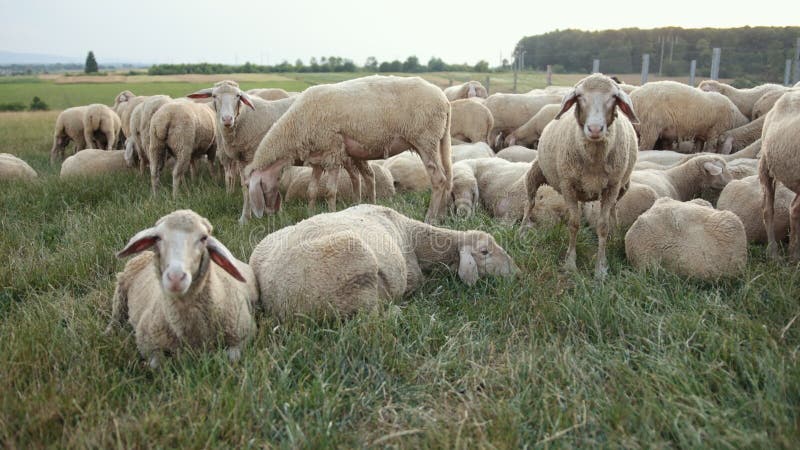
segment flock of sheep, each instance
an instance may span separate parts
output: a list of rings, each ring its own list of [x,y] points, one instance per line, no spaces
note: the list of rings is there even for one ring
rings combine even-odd
[[[594,276],[602,280],[608,272],[605,250],[610,231],[624,229],[626,255],[634,267],[660,266],[686,276],[710,279],[740,275],[747,260],[747,242],[767,242],[769,256],[778,257],[777,241],[790,236],[789,255],[799,259],[800,191],[800,140],[800,89],[768,84],[747,90],[708,80],[695,87],[667,81],[634,86],[594,73],[571,87],[552,87],[523,94],[490,94],[475,80],[442,90],[419,78],[371,76],[291,93],[278,89],[242,91],[236,82],[224,81],[180,99],[120,92],[112,107],[98,104],[64,110],[57,119],[51,160],[60,160],[69,141],[79,150],[62,163],[61,176],[85,175],[149,167],[152,191],[157,193],[161,170],[172,163],[173,196],[179,192],[185,173],[204,163],[232,194],[238,179],[244,197],[240,222],[280,210],[283,200],[306,198],[311,208],[320,195],[334,211],[338,192],[348,201],[373,203],[401,191],[432,191],[424,224],[385,207],[367,203],[313,217],[267,235],[254,249],[248,264],[238,260],[212,234],[208,220],[187,209],[173,212],[131,238],[118,257],[136,255],[118,276],[110,327],[129,321],[135,330],[137,346],[153,368],[158,366],[163,356],[185,345],[200,347],[222,336],[230,360],[239,359],[242,344],[255,332],[253,314],[259,306],[277,317],[351,315],[412,292],[432,265],[450,265],[469,286],[485,275],[515,276],[520,270],[490,234],[478,230],[454,231],[429,225],[448,213],[468,217],[480,206],[500,221],[521,222],[521,233],[539,223],[567,221],[570,239],[564,268],[576,271],[576,239],[583,218],[596,231],[599,243]],[[0,178],[36,176],[21,160],[0,154]],[[699,195],[718,195],[716,209]]]

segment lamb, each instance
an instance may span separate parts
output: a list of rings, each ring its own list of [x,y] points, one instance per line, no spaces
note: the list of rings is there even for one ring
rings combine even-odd
[[[717,211],[702,199],[684,203],[668,198],[659,198],[650,209],[637,219],[625,235],[625,246],[626,256],[633,266],[640,269],[659,266],[683,276],[708,280],[740,276],[746,266],[747,258],[747,241],[743,224],[735,214],[729,211]]]
[[[659,197],[658,193],[654,189],[649,186],[631,181],[629,187],[618,201],[616,207],[616,226],[624,230],[629,228],[639,216],[649,209]],[[591,227],[596,228],[598,218],[600,211],[600,206],[598,202],[588,202],[583,205],[583,209],[584,217]]]
[[[270,234],[255,247],[249,262],[258,280],[263,305],[268,312],[285,321],[295,316],[318,318],[330,316],[346,318],[360,311],[374,310],[381,302],[398,299],[417,289],[424,280],[423,271],[444,265],[458,268],[459,278],[468,285],[474,285],[480,277],[489,275],[512,277],[520,271],[512,259],[490,234],[478,230],[457,231],[431,226],[409,218],[391,209],[382,206],[361,204],[338,212],[320,214]]]
[[[365,161],[393,155],[410,148],[419,154],[426,166],[432,186],[432,195],[425,221],[431,222],[442,216],[452,185],[450,129],[450,104],[440,89],[418,77],[396,77],[371,76],[334,84],[309,87],[270,130],[261,142],[252,162],[245,171],[249,179],[250,197],[253,212],[260,217],[265,210],[272,214],[280,208],[279,178],[281,171],[295,160],[305,161],[324,170],[339,169],[347,159],[352,159],[364,178],[371,201],[375,199],[374,176]],[[335,209],[336,182],[328,175],[327,186],[328,209]]]
[[[487,98],[488,94],[486,88],[478,81],[473,80],[461,84],[448,87],[444,89],[444,93],[448,100],[452,102],[460,99],[479,98]]]
[[[59,114],[56,121],[53,141],[53,145],[50,152],[50,160],[52,164],[59,160],[63,160],[66,147],[70,141],[74,143],[75,152],[82,150],[86,147],[86,141],[84,137],[83,126],[83,120],[87,107],[85,106],[79,106],[66,109]]]
[[[469,99],[464,99],[451,102],[451,126],[450,133],[451,137],[466,142],[474,143],[479,142],[488,142],[489,134],[493,127],[494,121],[490,110],[484,105]]]
[[[486,99],[485,105],[491,112],[494,119],[494,127],[490,135],[490,144],[498,151],[503,143],[502,137],[512,132],[530,120],[540,109],[549,104],[558,104],[561,100],[561,96],[554,94],[535,95],[521,94],[506,94],[496,93]]]
[[[729,98],[743,114],[749,119],[755,119],[752,114],[755,102],[768,92],[786,90],[786,87],[776,84],[765,84],[749,89],[738,89],[730,85],[714,80],[704,80],[698,86],[699,90],[707,92],[717,92]]]
[[[163,169],[168,152],[175,156],[176,162],[172,172],[173,178],[172,196],[176,197],[185,173],[193,159],[198,159],[205,155],[213,164],[216,151],[216,129],[213,111],[206,105],[183,100],[168,102],[158,109],[152,116],[149,132],[149,145],[147,149],[147,158],[150,164],[152,194],[157,195],[161,170]]]
[[[538,160],[533,162],[527,175],[526,184],[529,203],[522,226],[529,225],[532,210],[535,206],[537,190],[541,184],[548,184],[563,196],[569,211],[570,240],[565,265],[566,270],[576,271],[576,245],[581,213],[579,202],[600,200],[601,210],[597,222],[598,248],[595,277],[602,279],[607,275],[608,267],[605,251],[609,225],[617,200],[627,187],[637,156],[636,136],[632,123],[639,123],[630,99],[612,79],[600,74],[593,74],[579,81],[571,92],[564,97],[559,114],[545,129],[540,139]],[[574,114],[561,118],[574,104]],[[617,117],[616,108],[621,110],[625,116]]]
[[[384,167],[391,173],[397,192],[421,192],[426,191],[431,188],[430,178],[419,155],[410,151],[406,151],[385,160]]]
[[[0,181],[19,180],[24,180],[29,181],[34,179],[38,176],[35,170],[23,160],[14,155],[7,153],[0,153]]]
[[[118,150],[109,151],[96,149],[84,149],[65,159],[61,166],[60,177],[64,178],[78,176],[90,177],[119,172],[128,171],[128,166],[124,157],[124,151]]]
[[[797,131],[800,127],[800,90],[791,90],[782,95],[767,115],[764,125],[762,141],[762,153],[759,166],[759,176],[763,192],[762,208],[768,243],[767,252],[771,258],[777,259],[778,253],[774,223],[774,202],[776,182],[781,182],[787,189],[800,194],[800,171],[797,166],[800,159],[800,142],[797,138]],[[800,260],[800,240],[798,236],[800,229],[800,202],[796,196],[791,205],[789,255],[792,260]]]
[[[131,165],[134,160],[138,160],[139,171],[142,175],[148,163],[147,150],[149,146],[150,138],[149,133],[150,125],[153,116],[158,109],[173,100],[169,96],[163,95],[155,95],[147,98],[137,104],[134,108],[130,116],[130,129],[125,149],[126,159]]]
[[[468,159],[491,158],[495,157],[495,154],[489,145],[484,142],[476,142],[478,143],[468,144],[454,145],[451,147],[452,151],[451,158],[453,162],[456,162]]]
[[[281,178],[281,185],[286,185],[281,187],[281,192],[287,202],[299,199],[307,199],[308,190],[308,186],[312,178],[312,169],[308,167],[290,167],[285,170]],[[375,175],[375,187],[377,199],[386,199],[394,196],[396,192],[393,179],[391,173],[386,169],[378,164],[370,161],[370,165]],[[337,193],[343,200],[347,201],[356,202],[360,200],[356,192],[353,191],[351,181],[348,175],[343,172],[339,172]]]
[[[159,219],[153,227],[138,232],[116,256],[122,258],[148,250],[127,262],[123,271],[117,274],[117,282],[113,299],[111,320],[105,332],[111,332],[114,326],[129,322],[134,330],[139,351],[153,369],[159,366],[165,353],[172,353],[183,347],[198,349],[223,341],[229,361],[234,362],[240,358],[241,348],[255,332],[253,310],[258,300],[258,289],[254,273],[248,265],[236,259],[224,245],[211,235],[213,228],[207,219],[190,210],[177,210]]]
[[[715,92],[704,92],[681,83],[670,81],[661,81],[646,84],[633,92],[631,98],[641,121],[638,127],[639,135],[639,149],[653,149],[659,138],[668,141],[694,139],[698,152],[707,141],[710,149],[716,145],[718,136],[724,132],[744,125],[749,121],[726,96]]]
[[[112,150],[117,146],[121,128],[121,120],[113,110],[107,106],[102,104],[91,104],[86,107],[83,118],[83,127],[84,137],[86,144],[89,148],[104,148],[107,150]]]
[[[767,235],[762,215],[761,208],[763,192],[758,176],[750,176],[737,180],[731,181],[722,191],[717,202],[717,209],[731,211],[739,217],[744,226],[748,242],[767,243]],[[796,194],[778,182],[776,184],[774,208],[776,213],[773,223],[776,239],[782,241],[789,236],[789,224],[790,208]]]
[[[260,89],[252,89],[247,91],[247,94],[252,97],[258,97],[266,101],[280,100],[291,97],[285,90],[278,88],[262,88]]]
[[[681,201],[688,201],[699,195],[703,189],[712,189],[720,192],[732,178],[724,159],[716,155],[698,155],[677,166],[664,170],[636,170],[630,175],[630,180],[650,187],[655,190],[659,197],[667,197]]]
[[[560,104],[552,104],[543,106],[530,120],[509,134],[505,139],[505,147],[519,145],[532,148],[539,139],[545,126],[553,120],[560,110]]]
[[[497,153],[496,157],[504,159],[513,162],[532,162],[537,159],[538,153],[537,151],[520,145],[515,145],[504,148]]]

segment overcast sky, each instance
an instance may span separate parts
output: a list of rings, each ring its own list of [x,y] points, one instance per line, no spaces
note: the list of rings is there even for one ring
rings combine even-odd
[[[134,1],[98,0],[58,1],[28,0],[0,0],[0,50],[25,53],[41,53],[83,58],[88,50],[93,50],[99,62],[118,60],[161,63],[198,62],[245,63],[277,64],[284,59],[293,62],[300,57],[306,64],[311,56],[342,56],[362,65],[367,56],[375,56],[380,61],[405,58],[413,53],[424,63],[433,55],[452,63],[474,63],[483,58],[496,66],[502,57],[508,57],[520,37],[566,28],[597,30],[627,27],[651,28],[663,26],[701,27],[774,26],[800,26],[800,9],[795,1],[724,2],[673,0],[548,1],[466,0],[451,2],[428,0],[364,1],[301,0],[263,1],[148,0]],[[740,5],[758,5],[744,8]]]

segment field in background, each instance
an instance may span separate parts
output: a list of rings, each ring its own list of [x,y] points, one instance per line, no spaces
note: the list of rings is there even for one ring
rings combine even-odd
[[[488,279],[468,288],[446,267],[433,273],[417,293],[399,303],[343,323],[297,323],[290,326],[261,315],[257,335],[237,365],[228,365],[223,351],[172,358],[160,372],[151,372],[139,358],[129,327],[105,336],[115,275],[125,264],[113,256],[133,234],[175,208],[192,208],[210,219],[220,240],[245,261],[263,235],[307,217],[305,205],[291,202],[283,213],[239,227],[240,194],[229,196],[205,174],[176,199],[169,197],[170,176],[164,174],[162,194],[152,199],[145,179],[133,174],[61,181],[48,161],[56,113],[0,113],[0,152],[11,152],[30,162],[42,178],[33,184],[0,182],[0,312],[0,448],[135,448],[400,446],[406,448],[518,447],[699,448],[793,448],[800,438],[800,324],[800,282],[796,266],[766,262],[763,246],[750,246],[750,262],[742,278],[705,284],[661,272],[639,273],[626,264],[622,237],[616,234],[609,246],[610,278],[602,285],[591,279],[596,237],[584,227],[578,241],[579,274],[567,277],[558,270],[568,240],[565,226],[543,227],[519,237],[513,227],[497,224],[481,212],[471,219],[448,218],[443,225],[455,229],[479,228],[491,232],[516,260],[524,274],[516,281]],[[45,100],[60,107],[109,100],[124,87],[143,94],[148,89],[189,91],[189,81],[159,83],[145,78],[138,84],[55,85],[48,81],[21,84],[26,96],[42,95],[33,88],[51,85],[54,98]],[[382,203],[418,219],[424,215],[429,195],[401,195]],[[334,75],[319,75],[298,80],[271,80],[273,86],[294,90],[298,84],[333,81]],[[0,104],[15,90],[12,84],[0,83]]]

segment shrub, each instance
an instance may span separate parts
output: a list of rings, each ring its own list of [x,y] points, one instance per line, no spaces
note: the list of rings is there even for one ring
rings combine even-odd
[[[31,111],[44,111],[49,110],[49,109],[48,105],[37,96],[35,96],[32,100],[32,101],[29,108]]]
[[[0,104],[0,111],[24,111],[26,108],[24,104],[17,102],[13,102],[15,103],[8,103]]]

